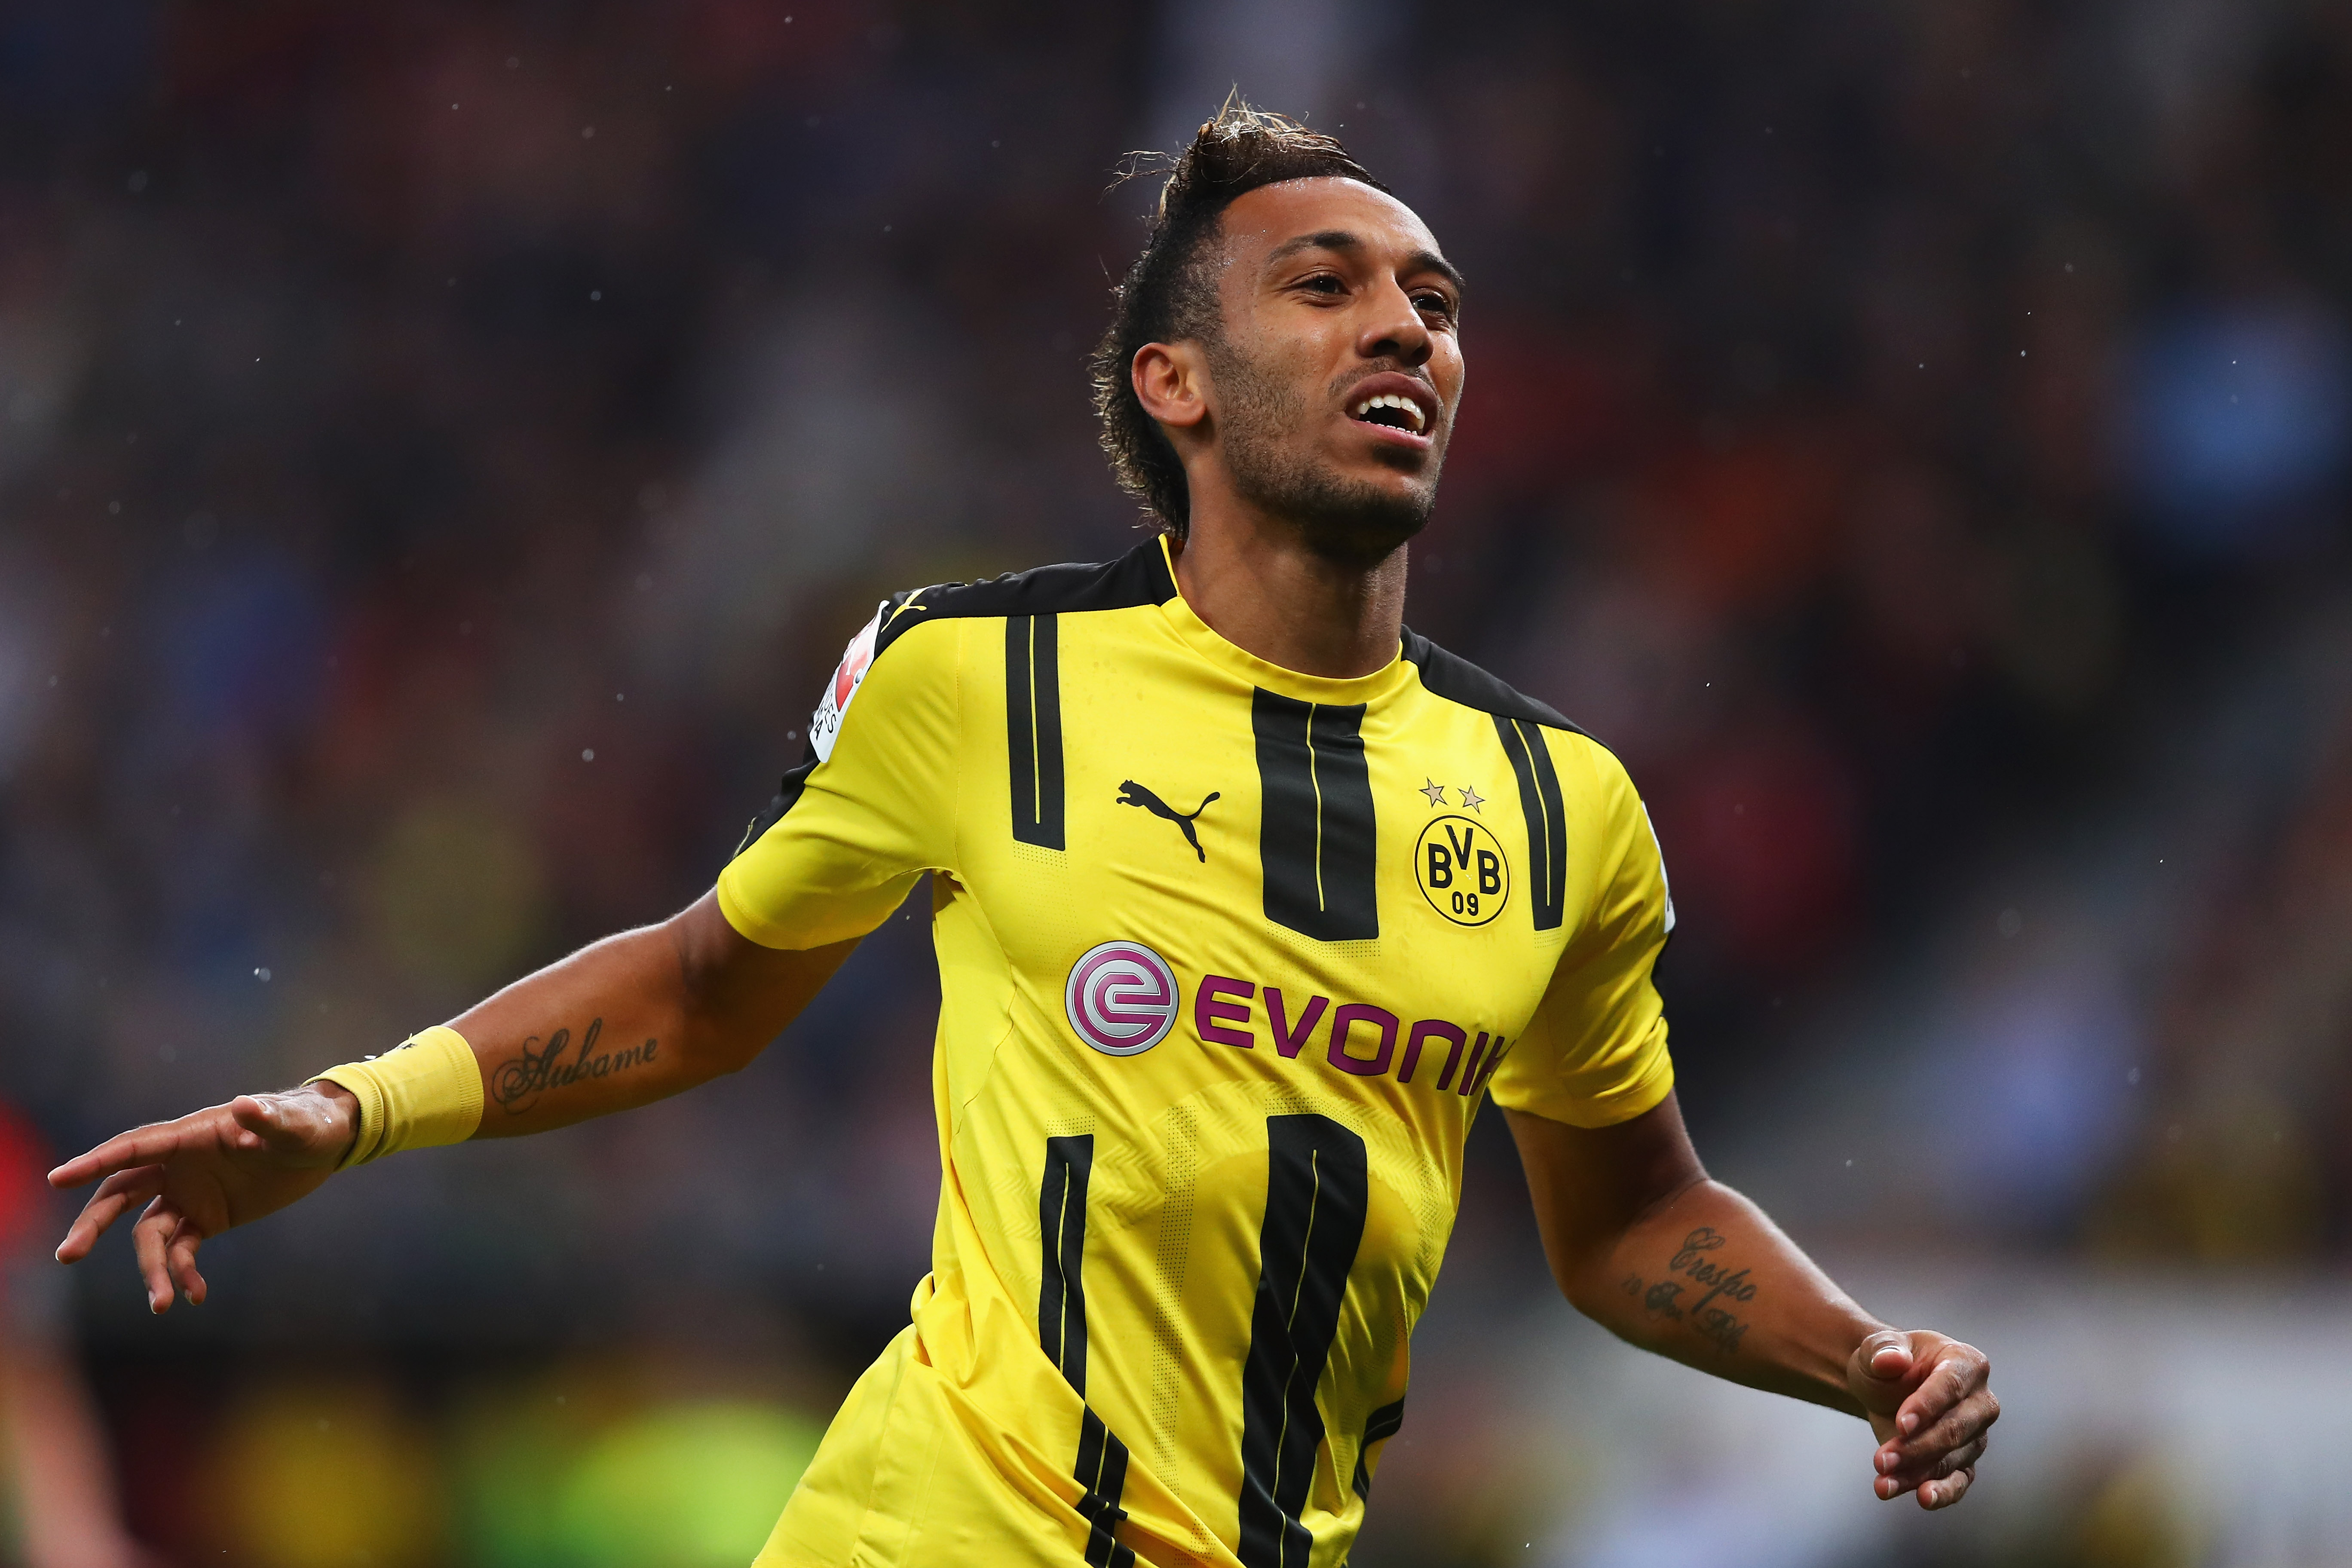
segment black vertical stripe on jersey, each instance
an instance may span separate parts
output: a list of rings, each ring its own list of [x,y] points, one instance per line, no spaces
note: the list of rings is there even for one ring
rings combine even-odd
[[[1006,617],[1006,688],[1013,833],[1017,841],[1055,850],[1065,849],[1062,727],[1058,684],[1057,616],[1043,614]]]
[[[1086,1490],[1076,1508],[1090,1525],[1084,1560],[1093,1568],[1130,1568],[1136,1560],[1133,1551],[1118,1541],[1114,1527],[1129,1515],[1119,1505],[1129,1456],[1125,1445],[1111,1433],[1098,1415],[1087,1406],[1082,1413],[1081,1436],[1075,1472]]]
[[[1048,1138],[1040,1199],[1042,1264],[1038,1324],[1041,1347],[1083,1401],[1087,1381],[1087,1342],[1083,1279],[1085,1231],[1095,1137],[1087,1134]],[[1080,1436],[1073,1473],[1085,1489],[1076,1509],[1089,1525],[1085,1561],[1094,1568],[1131,1568],[1133,1552],[1116,1540],[1115,1526],[1128,1515],[1120,1505],[1129,1453],[1090,1406],[1082,1406]]]
[[[1554,764],[1540,727],[1525,720],[1495,715],[1496,731],[1516,775],[1527,824],[1532,877],[1534,929],[1540,931],[1559,928],[1563,921],[1566,839],[1562,797]]]
[[[1315,1542],[1300,1520],[1325,1431],[1315,1393],[1328,1359],[1349,1278],[1362,1237],[1368,1201],[1368,1159],[1362,1139],[1332,1119],[1310,1112],[1267,1118],[1269,1163],[1266,1203],[1261,1235],[1261,1270],[1254,1300],[1251,1344],[1243,1371],[1242,1488],[1239,1496],[1239,1557],[1250,1568],[1306,1568]]]
[[[1366,707],[1304,703],[1259,688],[1253,694],[1253,723],[1262,793],[1261,855],[1265,913],[1269,920],[1319,941],[1360,940],[1378,937],[1375,815],[1360,727]]]
[[[1038,1324],[1042,1349],[1082,1398],[1086,1388],[1087,1346],[1083,1281],[1083,1262],[1087,1192],[1094,1148],[1093,1134],[1048,1138],[1040,1203],[1043,1253]]]
[[[1405,1400],[1402,1396],[1396,1401],[1370,1412],[1358,1450],[1351,1488],[1359,1499],[1368,1499],[1371,1479],[1367,1456],[1372,1445],[1394,1436],[1401,1429]]]

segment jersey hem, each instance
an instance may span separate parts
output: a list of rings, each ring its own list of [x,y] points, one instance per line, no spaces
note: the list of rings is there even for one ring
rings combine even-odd
[[[1656,1108],[1675,1086],[1672,1058],[1662,1050],[1655,1063],[1630,1085],[1598,1099],[1577,1100],[1566,1106],[1528,1102],[1514,1104],[1495,1097],[1505,1109],[1539,1116],[1581,1129],[1593,1130],[1622,1124]]]
[[[776,951],[802,951],[783,930],[759,920],[745,908],[730,889],[730,875],[734,867],[732,862],[722,870],[713,888],[720,911],[731,928],[739,934],[762,947]]]

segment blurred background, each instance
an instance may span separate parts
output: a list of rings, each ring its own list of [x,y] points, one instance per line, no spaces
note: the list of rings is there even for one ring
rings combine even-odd
[[[0,1237],[6,1239],[5,1518],[28,1564],[704,1564],[747,1559],[852,1376],[904,1321],[937,1194],[927,1066],[937,992],[921,921],[895,918],[775,1048],[740,1079],[617,1122],[391,1162],[205,1251],[213,1304],[148,1319],[120,1236],[70,1275],[46,1259],[69,1213],[37,1172],[109,1132],[379,1048],[591,937],[663,916],[703,890],[784,767],[837,649],[890,589],[1121,552],[1139,535],[1095,448],[1081,362],[1139,239],[1145,192],[1108,188],[1119,153],[1175,144],[1233,86],[1337,132],[1427,218],[1470,278],[1468,396],[1436,523],[1415,551],[1410,623],[1580,720],[1623,755],[1654,810],[1682,915],[1660,975],[1698,1144],[1883,1313],[1986,1346],[2010,1415],[1968,1507],[1933,1517],[1868,1496],[1867,1438],[1847,1419],[1718,1384],[1613,1344],[1552,1296],[1499,1116],[1480,1121],[1454,1253],[1421,1334],[1412,1416],[1381,1467],[1358,1564],[2294,1565],[2347,1562],[2352,1498],[2334,1462],[2352,1384],[2352,10],[2320,0],[1732,0],[1681,7],[1270,0],[1016,7],[845,0],[366,6],[16,0],[0,6]]]

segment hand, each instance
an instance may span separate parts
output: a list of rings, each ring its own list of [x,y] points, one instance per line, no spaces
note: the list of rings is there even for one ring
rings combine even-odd
[[[1885,1330],[1866,1337],[1848,1359],[1846,1387],[1860,1402],[1880,1443],[1874,1460],[1876,1495],[1886,1500],[1912,1491],[1923,1509],[1936,1510],[1958,1502],[1973,1482],[1974,1468],[1987,1449],[1988,1431],[2000,1414],[1999,1403],[1989,1388],[1989,1360],[1976,1348],[1932,1331]]]
[[[286,1206],[322,1184],[349,1150],[357,1131],[356,1101],[347,1089],[322,1082],[282,1093],[243,1096],[169,1122],[154,1123],[119,1135],[49,1173],[50,1185],[62,1189],[104,1178],[56,1252],[59,1262],[72,1263],[88,1255],[100,1235],[132,1204],[147,1205],[133,1228],[134,1253],[154,1314],[170,1309],[176,1285],[193,1305],[203,1303],[207,1288],[194,1261],[204,1240]]]

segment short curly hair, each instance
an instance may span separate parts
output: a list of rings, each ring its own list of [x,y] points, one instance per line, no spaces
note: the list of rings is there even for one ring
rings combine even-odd
[[[1348,177],[1387,191],[1337,140],[1283,115],[1251,107],[1235,94],[1198,132],[1169,172],[1144,248],[1114,290],[1112,320],[1090,357],[1093,404],[1101,425],[1100,441],[1121,488],[1139,499],[1163,531],[1182,539],[1189,525],[1189,494],[1182,467],[1160,426],[1143,408],[1133,388],[1130,366],[1145,343],[1189,339],[1215,342],[1223,331],[1214,269],[1204,264],[1209,244],[1221,233],[1223,211],[1249,190],[1288,180],[1315,177]],[[1144,173],[1139,158],[1125,171],[1128,178]]]

